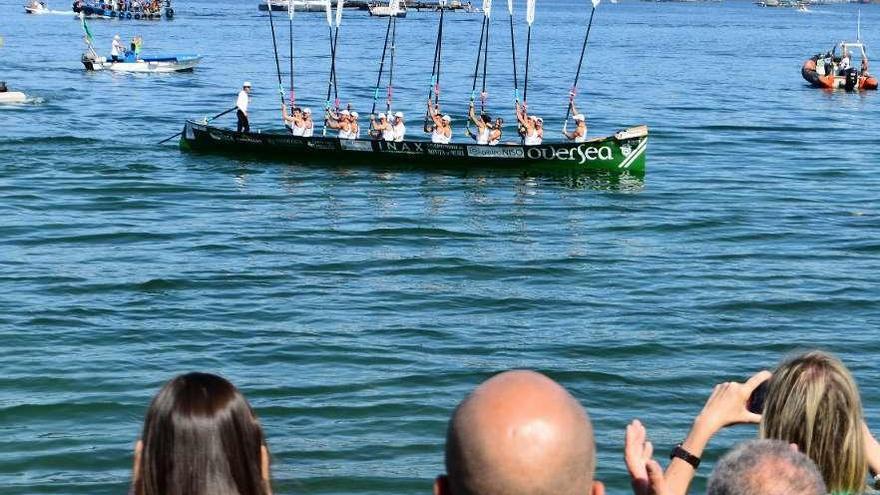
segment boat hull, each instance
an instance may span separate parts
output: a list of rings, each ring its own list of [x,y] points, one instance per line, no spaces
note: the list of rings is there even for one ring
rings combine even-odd
[[[10,92],[0,92],[0,104],[19,103],[23,103],[27,100],[27,96],[23,93],[19,92]]]
[[[584,143],[550,143],[534,146],[511,144],[491,146],[462,143],[438,144],[425,141],[407,141],[395,143],[369,139],[347,140],[319,136],[308,138],[279,133],[241,133],[188,120],[181,135],[180,145],[183,149],[202,152],[256,154],[288,161],[326,161],[340,163],[359,161],[379,164],[383,166],[405,166],[414,165],[441,170],[459,167],[581,173],[595,171],[644,175],[645,171],[647,139],[647,127],[641,126],[628,129],[607,137],[597,138]]]

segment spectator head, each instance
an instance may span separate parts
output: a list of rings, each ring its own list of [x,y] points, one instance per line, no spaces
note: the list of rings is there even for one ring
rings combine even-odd
[[[177,377],[165,384],[152,401],[146,415],[142,437],[136,448],[133,482],[135,495],[266,495],[270,492],[268,468],[268,455],[261,426],[246,399],[230,382],[218,376],[204,373],[189,373]]]
[[[501,373],[481,384],[458,405],[448,425],[445,456],[446,474],[438,477],[434,486],[434,495],[590,495],[604,495],[604,485],[593,480],[595,465],[595,447],[592,427],[587,413],[567,391],[548,377],[535,372],[519,370]]]
[[[760,437],[793,443],[816,464],[830,492],[860,493],[864,490],[867,471],[867,462],[864,449],[863,414],[858,389],[852,376],[840,360],[824,352],[812,351],[785,360],[774,372],[769,384],[760,426]]]
[[[827,494],[822,477],[813,461],[790,445],[780,440],[752,440],[740,444],[728,453],[716,464],[708,483],[707,495],[823,495]]]

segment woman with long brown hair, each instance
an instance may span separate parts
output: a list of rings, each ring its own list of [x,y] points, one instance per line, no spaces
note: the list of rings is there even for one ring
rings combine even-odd
[[[166,383],[152,401],[146,415],[142,436],[136,447],[133,473],[132,490],[133,495],[272,495],[269,477],[269,455],[260,423],[246,399],[230,382],[219,376],[205,373],[189,373],[178,376]]]

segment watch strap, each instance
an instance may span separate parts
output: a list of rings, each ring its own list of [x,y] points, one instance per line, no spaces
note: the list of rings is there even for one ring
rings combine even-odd
[[[670,453],[670,459],[678,458],[686,462],[692,466],[695,470],[699,467],[701,460],[700,458],[692,454],[682,447],[681,442],[674,447]]]

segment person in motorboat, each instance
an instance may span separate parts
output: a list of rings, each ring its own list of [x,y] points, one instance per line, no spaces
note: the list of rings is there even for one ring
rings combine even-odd
[[[385,113],[379,113],[378,116],[371,115],[370,119],[371,129],[371,133],[375,138],[390,142],[394,141],[394,131],[392,125],[389,123]]]
[[[305,130],[303,114],[301,109],[294,107],[292,110],[292,115],[288,115],[286,103],[281,105],[282,114],[282,118],[286,125],[290,130],[293,136],[303,136]]]
[[[124,55],[125,50],[120,37],[117,33],[113,39],[111,46],[111,58],[113,62],[122,62],[123,60],[122,56]]]
[[[239,92],[236,105],[237,111],[237,133],[246,132],[250,132],[249,125],[248,104],[249,106],[249,94],[251,90],[251,82],[245,81],[240,92]]]
[[[517,119],[523,130],[523,144],[528,145],[537,145],[541,144],[542,139],[539,135],[537,121],[537,117],[528,115],[526,105],[516,102],[516,113]]]
[[[478,145],[488,145],[490,141],[490,135],[492,130],[491,117],[483,112],[479,118],[476,116],[474,103],[472,101],[469,106],[469,113],[468,115],[470,119],[477,127],[477,131],[475,135],[472,135]]]
[[[839,74],[844,75],[848,70],[852,68],[851,54],[847,49],[843,55],[840,62],[839,67]]]
[[[404,114],[398,111],[394,115],[393,129],[394,139],[395,142],[400,142],[404,141],[406,132],[406,127],[404,121]]]
[[[452,119],[449,115],[441,115],[440,109],[439,105],[433,105],[429,98],[427,106],[429,119],[434,123],[430,130],[431,134],[431,142],[439,144],[447,144],[451,141],[452,133],[451,123]]]

